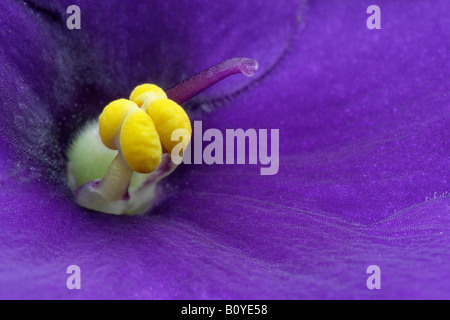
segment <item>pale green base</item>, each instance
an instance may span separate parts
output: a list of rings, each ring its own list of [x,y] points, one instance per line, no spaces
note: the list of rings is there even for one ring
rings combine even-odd
[[[67,177],[70,188],[74,191],[87,182],[101,179],[105,174],[110,164],[119,151],[111,150],[105,147],[100,139],[98,121],[90,121],[77,133],[67,153],[68,158],[67,173]],[[144,174],[134,173],[130,186],[129,192],[132,192],[141,186],[148,178],[149,174]]]

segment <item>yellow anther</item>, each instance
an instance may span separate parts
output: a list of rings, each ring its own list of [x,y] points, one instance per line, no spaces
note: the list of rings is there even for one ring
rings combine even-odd
[[[157,131],[153,122],[149,115],[141,109],[137,109],[129,114],[125,121],[124,121],[120,135],[120,147],[124,158],[130,168],[139,173],[149,173],[155,170],[159,165],[161,161],[162,149],[160,140]]]
[[[139,107],[143,107],[144,105],[149,103],[154,100],[159,99],[167,99],[167,95],[162,89],[157,86],[153,84],[143,84],[136,87],[132,92],[130,96],[130,100],[134,101]]]
[[[101,139],[104,145],[108,148],[113,150],[117,150],[119,146],[117,144],[117,137],[119,136],[122,125],[127,116],[131,111],[139,109],[139,107],[134,102],[124,99],[120,99],[112,102],[105,107],[102,113],[99,118],[99,131]]]
[[[181,141],[172,141],[172,133],[178,129],[185,129],[189,134],[189,138],[183,139],[183,145],[187,146],[192,131],[190,121],[185,111],[177,103],[168,99],[163,90],[154,85],[144,84],[135,88],[130,97],[133,101],[121,99],[112,102],[106,106],[99,118],[99,131],[102,141],[108,148],[119,151],[131,170],[141,173],[149,173],[155,170],[161,162],[163,147],[165,152],[171,153],[173,148],[178,145]]]
[[[172,150],[180,141],[172,141],[171,137],[174,130],[179,129],[184,129],[188,131],[190,136],[192,131],[190,121],[186,113],[183,108],[173,101],[168,99],[156,99],[147,107],[146,111],[153,121],[160,138],[163,146],[167,152],[171,153]],[[189,141],[183,141],[183,144],[187,145]]]

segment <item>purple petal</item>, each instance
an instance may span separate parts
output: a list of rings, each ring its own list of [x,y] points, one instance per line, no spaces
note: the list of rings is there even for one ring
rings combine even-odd
[[[237,2],[199,6],[184,1],[175,8],[155,7],[145,13],[143,4],[130,5],[123,1],[114,10],[82,3],[83,31],[79,35],[55,28],[55,21],[39,16],[20,4],[0,8],[0,23],[8,25],[0,32],[0,111],[0,189],[0,298],[291,298],[448,298],[449,224],[450,201],[448,197],[450,73],[448,66],[449,38],[448,1],[381,1],[382,30],[368,30],[365,25],[367,3],[343,4],[339,1],[316,1],[308,3],[302,30],[295,23],[298,12],[284,2],[274,8],[243,1],[235,11],[229,11]],[[226,128],[280,128],[280,170],[276,176],[259,176],[259,165],[181,166],[167,181],[168,200],[144,217],[113,217],[85,211],[75,205],[64,182],[62,153],[72,132],[110,99],[124,94],[137,83],[154,79],[169,85],[232,55],[240,48],[239,55],[257,58],[264,75],[242,94],[220,101],[223,107],[203,118],[205,127]],[[78,264],[82,271],[82,291],[70,291],[65,287],[67,265]],[[382,268],[382,289],[371,291],[366,288],[366,267],[375,264]],[[241,89],[242,83],[228,81],[220,88],[205,93],[205,100]],[[197,107],[212,108],[218,100],[208,103],[197,100]],[[216,12],[226,14],[218,28]],[[151,30],[159,30],[154,39],[147,35]],[[66,8],[61,3],[48,8]],[[75,117],[69,125],[64,118]],[[268,37],[258,37],[260,31]]]

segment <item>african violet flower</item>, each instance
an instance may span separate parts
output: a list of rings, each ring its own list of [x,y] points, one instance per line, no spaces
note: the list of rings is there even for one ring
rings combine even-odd
[[[368,30],[365,24],[369,2],[315,1],[219,1],[178,1],[174,2],[120,1],[96,2],[65,1],[4,2],[0,3],[0,189],[0,297],[5,298],[438,298],[448,298],[449,224],[448,174],[449,170],[449,76],[448,59],[450,32],[448,1],[376,1],[382,12],[382,30]],[[261,177],[253,165],[182,165],[164,181],[165,199],[144,216],[109,216],[78,207],[65,178],[65,153],[76,131],[101,112],[108,103],[129,93],[138,84],[148,82],[167,88],[197,72],[232,56],[250,56],[260,62],[259,75],[249,80],[229,79],[184,105],[189,114],[211,128],[280,128],[280,167],[277,175]],[[65,9],[75,3],[82,9],[81,30],[67,30]],[[76,264],[82,269],[82,290],[66,289],[67,266]],[[382,271],[381,290],[366,289],[366,267],[377,264]]]
[[[109,214],[136,214],[148,212],[156,203],[159,197],[158,184],[161,180],[173,172],[182,161],[191,163],[188,157],[199,148],[195,143],[191,143],[192,129],[189,117],[179,103],[183,103],[209,87],[229,76],[239,72],[252,77],[258,68],[258,63],[252,59],[235,57],[222,62],[187,79],[166,91],[153,84],[143,84],[136,87],[131,93],[129,99],[120,98],[110,103],[104,108],[97,121],[91,121],[75,136],[68,152],[67,167],[67,181],[74,192],[75,200],[82,207]],[[202,138],[198,132],[197,140]]]

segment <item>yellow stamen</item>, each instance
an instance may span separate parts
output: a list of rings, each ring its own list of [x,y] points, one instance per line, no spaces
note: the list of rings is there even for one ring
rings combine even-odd
[[[156,99],[167,99],[167,95],[162,89],[157,86],[153,84],[143,84],[136,87],[132,92],[130,96],[130,100],[136,103],[140,107],[142,107],[145,111],[146,105],[152,101]]]
[[[192,132],[190,120],[183,108],[173,101],[169,99],[156,99],[148,106],[146,111],[153,120],[160,138],[163,146],[167,152],[171,153],[173,148],[180,142],[178,141],[172,141],[172,133],[177,129],[184,129],[188,131],[190,136]],[[183,141],[182,143],[187,145],[190,141]]]
[[[128,99],[120,99],[112,102],[105,107],[98,121],[86,126],[76,138],[68,154],[69,160],[67,168],[68,179],[74,192],[76,202],[83,207],[102,212],[114,214],[136,214],[145,212],[158,201],[160,189],[156,187],[158,182],[173,171],[181,161],[182,152],[188,145],[192,132],[190,121],[186,113],[179,105],[223,78],[239,72],[251,77],[257,68],[257,62],[244,58],[234,58],[225,61],[186,80],[165,92],[154,84],[143,84],[136,87]]]
[[[119,149],[117,138],[119,136],[123,123],[130,112],[134,111],[139,110],[139,107],[133,102],[126,99],[120,99],[112,102],[105,107],[102,113],[99,118],[99,131],[101,139],[105,146],[110,149],[115,150]]]
[[[160,140],[154,124],[151,118],[141,108],[129,114],[123,124],[120,136],[120,146],[124,158],[130,167],[135,171],[139,173],[149,173],[155,170],[161,162],[162,149]]]
[[[127,192],[134,172],[129,168],[122,158],[122,157],[119,153],[113,160],[110,165],[104,177],[101,181],[98,186],[98,192],[106,199],[112,201],[116,201],[123,200],[123,196]]]
[[[130,97],[132,101],[125,99],[115,100],[106,106],[99,118],[99,134],[103,144],[108,148],[119,152],[111,163],[102,179],[97,182],[90,181],[77,190],[77,202],[86,207],[105,212],[114,213],[128,212],[127,203],[128,190],[134,173],[149,174],[146,181],[154,186],[160,179],[174,170],[178,163],[171,161],[171,150],[181,142],[171,140],[172,133],[178,129],[186,130],[190,135],[183,139],[183,144],[189,144],[191,132],[191,125],[188,117],[184,110],[175,102],[168,99],[164,91],[155,85],[145,84],[135,88]],[[163,168],[158,169],[163,157],[165,151]],[[136,199],[135,204],[141,201]]]

